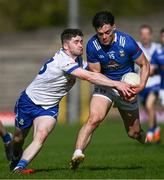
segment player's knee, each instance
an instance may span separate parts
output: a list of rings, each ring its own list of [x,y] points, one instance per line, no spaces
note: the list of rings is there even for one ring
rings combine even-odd
[[[38,130],[38,131],[35,138],[38,142],[39,144],[43,144],[43,143],[46,139],[48,135],[48,132],[45,130]]]
[[[95,113],[96,114],[91,114],[89,117],[88,122],[91,126],[96,127],[102,122],[103,118],[101,118],[101,116]]]

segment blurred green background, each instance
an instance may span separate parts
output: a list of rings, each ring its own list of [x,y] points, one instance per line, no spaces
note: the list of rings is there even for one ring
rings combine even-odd
[[[68,20],[68,6],[69,0],[0,0],[0,32],[5,32],[21,30],[30,30],[39,28],[44,27],[57,26],[66,25]],[[136,0],[138,1],[130,0],[123,1],[121,0],[79,0],[79,22],[84,23],[88,22],[93,15],[97,10],[109,10],[113,12],[116,17],[133,17],[153,15],[157,13],[163,13],[164,4],[164,0]]]
[[[152,26],[154,32],[153,35],[153,41],[159,41],[159,31],[164,25],[163,21],[164,13],[163,9],[164,7],[164,0],[128,0],[124,1],[120,0],[0,0],[0,72],[1,76],[0,81],[0,112],[13,112],[15,102],[19,95],[29,84],[34,78],[45,60],[53,56],[56,51],[61,47],[60,39],[60,35],[64,28],[70,26],[70,14],[74,12],[77,17],[75,18],[76,24],[84,33],[84,49],[88,39],[95,33],[94,29],[91,24],[92,18],[97,11],[104,10],[109,10],[115,15],[116,25],[118,29],[132,35],[138,42],[139,38],[139,27],[143,24],[148,24]],[[92,85],[87,82],[82,81],[70,92],[74,97],[69,98],[65,97],[61,103],[62,110],[59,117],[59,121],[65,122],[69,119],[84,122],[87,118],[89,106],[89,102],[92,89]],[[110,111],[110,116],[114,117],[117,111],[115,109]],[[77,10],[75,11],[75,2],[78,2]],[[84,52],[84,61],[86,58]],[[74,4],[70,5],[72,1]],[[159,117],[164,117],[160,115]]]

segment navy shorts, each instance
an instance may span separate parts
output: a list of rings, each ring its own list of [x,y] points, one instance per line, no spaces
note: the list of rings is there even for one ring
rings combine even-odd
[[[158,95],[158,94],[160,87],[159,85],[154,85],[156,86],[148,87],[145,88],[139,93],[140,101],[145,105],[147,98],[150,93],[154,93],[157,97]]]
[[[45,109],[40,106],[41,105],[36,105],[28,96],[25,92],[26,91],[23,91],[20,96],[16,103],[14,111],[16,115],[15,122],[15,126],[20,129],[23,129],[28,128],[32,126],[33,122],[34,119],[40,116],[42,116],[46,115],[54,117],[56,119],[57,119],[59,106],[58,105],[50,108],[49,109]]]

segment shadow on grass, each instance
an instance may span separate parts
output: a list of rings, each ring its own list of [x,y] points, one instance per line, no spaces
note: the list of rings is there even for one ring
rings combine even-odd
[[[58,171],[61,170],[59,171],[63,170],[66,171],[64,170],[69,170],[69,168],[46,168],[48,169],[44,168],[42,169],[35,169],[35,172],[38,172],[36,173],[41,172],[47,172]]]
[[[76,170],[81,170],[79,169],[84,170],[96,171],[115,170],[134,170],[140,169],[144,168],[141,166],[137,166],[125,167],[111,166],[97,167],[93,167],[87,166],[85,167],[80,167]],[[58,170],[63,171],[73,171],[69,169],[70,168],[64,167],[62,168],[55,168],[35,169],[35,172],[39,173],[40,172],[47,172],[60,171]]]
[[[81,167],[84,169],[88,169],[94,171],[110,170],[133,170],[142,169],[143,167],[142,166],[138,166],[124,167],[112,166],[98,167],[91,167],[87,166],[89,167]]]

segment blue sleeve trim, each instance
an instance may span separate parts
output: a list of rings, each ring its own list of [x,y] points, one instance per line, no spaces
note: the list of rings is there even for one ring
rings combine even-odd
[[[71,72],[80,67],[77,65],[73,67],[67,71],[65,71],[69,74],[71,74]]]
[[[132,59],[132,60],[136,60],[142,53],[142,50],[141,50],[137,52],[138,53],[134,55]]]
[[[157,65],[158,64],[156,58],[157,58],[157,54],[156,51],[155,51],[152,56],[151,61],[150,59],[150,64]]]

